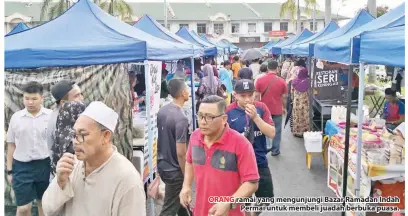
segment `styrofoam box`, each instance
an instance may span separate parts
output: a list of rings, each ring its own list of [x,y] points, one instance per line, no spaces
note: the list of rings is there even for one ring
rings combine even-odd
[[[322,137],[321,135],[317,136],[308,136],[308,132],[304,133],[304,141],[305,147],[307,152],[322,152]]]

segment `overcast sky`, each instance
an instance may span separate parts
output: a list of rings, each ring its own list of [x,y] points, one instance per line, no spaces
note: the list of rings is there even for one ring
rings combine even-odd
[[[349,17],[354,17],[357,11],[365,6],[368,0],[345,0],[343,7],[340,0],[332,0],[332,13],[336,15],[337,14]],[[249,2],[285,2],[285,0],[206,0],[209,2],[244,2],[242,1]],[[393,8],[399,5],[405,1],[403,0],[377,0],[377,6],[385,5]],[[167,0],[167,2],[205,2],[205,0]],[[165,0],[124,0],[130,2],[162,2]],[[325,0],[317,0],[318,4],[320,10],[324,11]],[[5,0],[8,1],[21,1],[26,2],[30,1],[30,0]],[[42,0],[31,0],[31,2],[42,2]],[[300,0],[302,6],[304,1]]]

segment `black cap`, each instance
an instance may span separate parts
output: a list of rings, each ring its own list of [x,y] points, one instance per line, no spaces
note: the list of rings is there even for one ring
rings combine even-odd
[[[54,97],[56,101],[60,101],[65,95],[67,95],[70,90],[72,90],[73,86],[75,83],[75,82],[68,80],[61,80],[61,81],[54,85],[51,89],[52,96]]]
[[[241,80],[237,80],[235,85],[234,90],[236,93],[253,92],[255,91],[254,81],[247,79],[239,79]]]

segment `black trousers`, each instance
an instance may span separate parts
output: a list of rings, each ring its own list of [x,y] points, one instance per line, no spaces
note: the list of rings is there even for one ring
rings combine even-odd
[[[181,191],[183,183],[184,177],[182,172],[181,170],[179,171],[173,171],[169,172],[163,171],[159,171],[159,174],[162,180],[165,184],[165,194],[163,206],[161,211],[160,216],[176,216],[174,215],[183,216],[188,216],[187,210],[183,207],[181,206],[180,201],[179,195]]]

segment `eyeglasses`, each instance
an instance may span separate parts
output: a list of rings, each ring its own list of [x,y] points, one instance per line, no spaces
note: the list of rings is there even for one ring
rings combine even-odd
[[[93,133],[89,133],[77,134],[73,131],[72,130],[71,134],[74,140],[75,139],[77,142],[82,143],[85,141],[85,137]],[[107,130],[105,129],[103,129],[99,131],[101,131],[102,132]]]
[[[215,119],[224,115],[225,114],[221,114],[217,116],[205,115],[197,114],[196,116],[197,120],[202,121],[204,120],[206,123],[210,123],[211,122]]]

